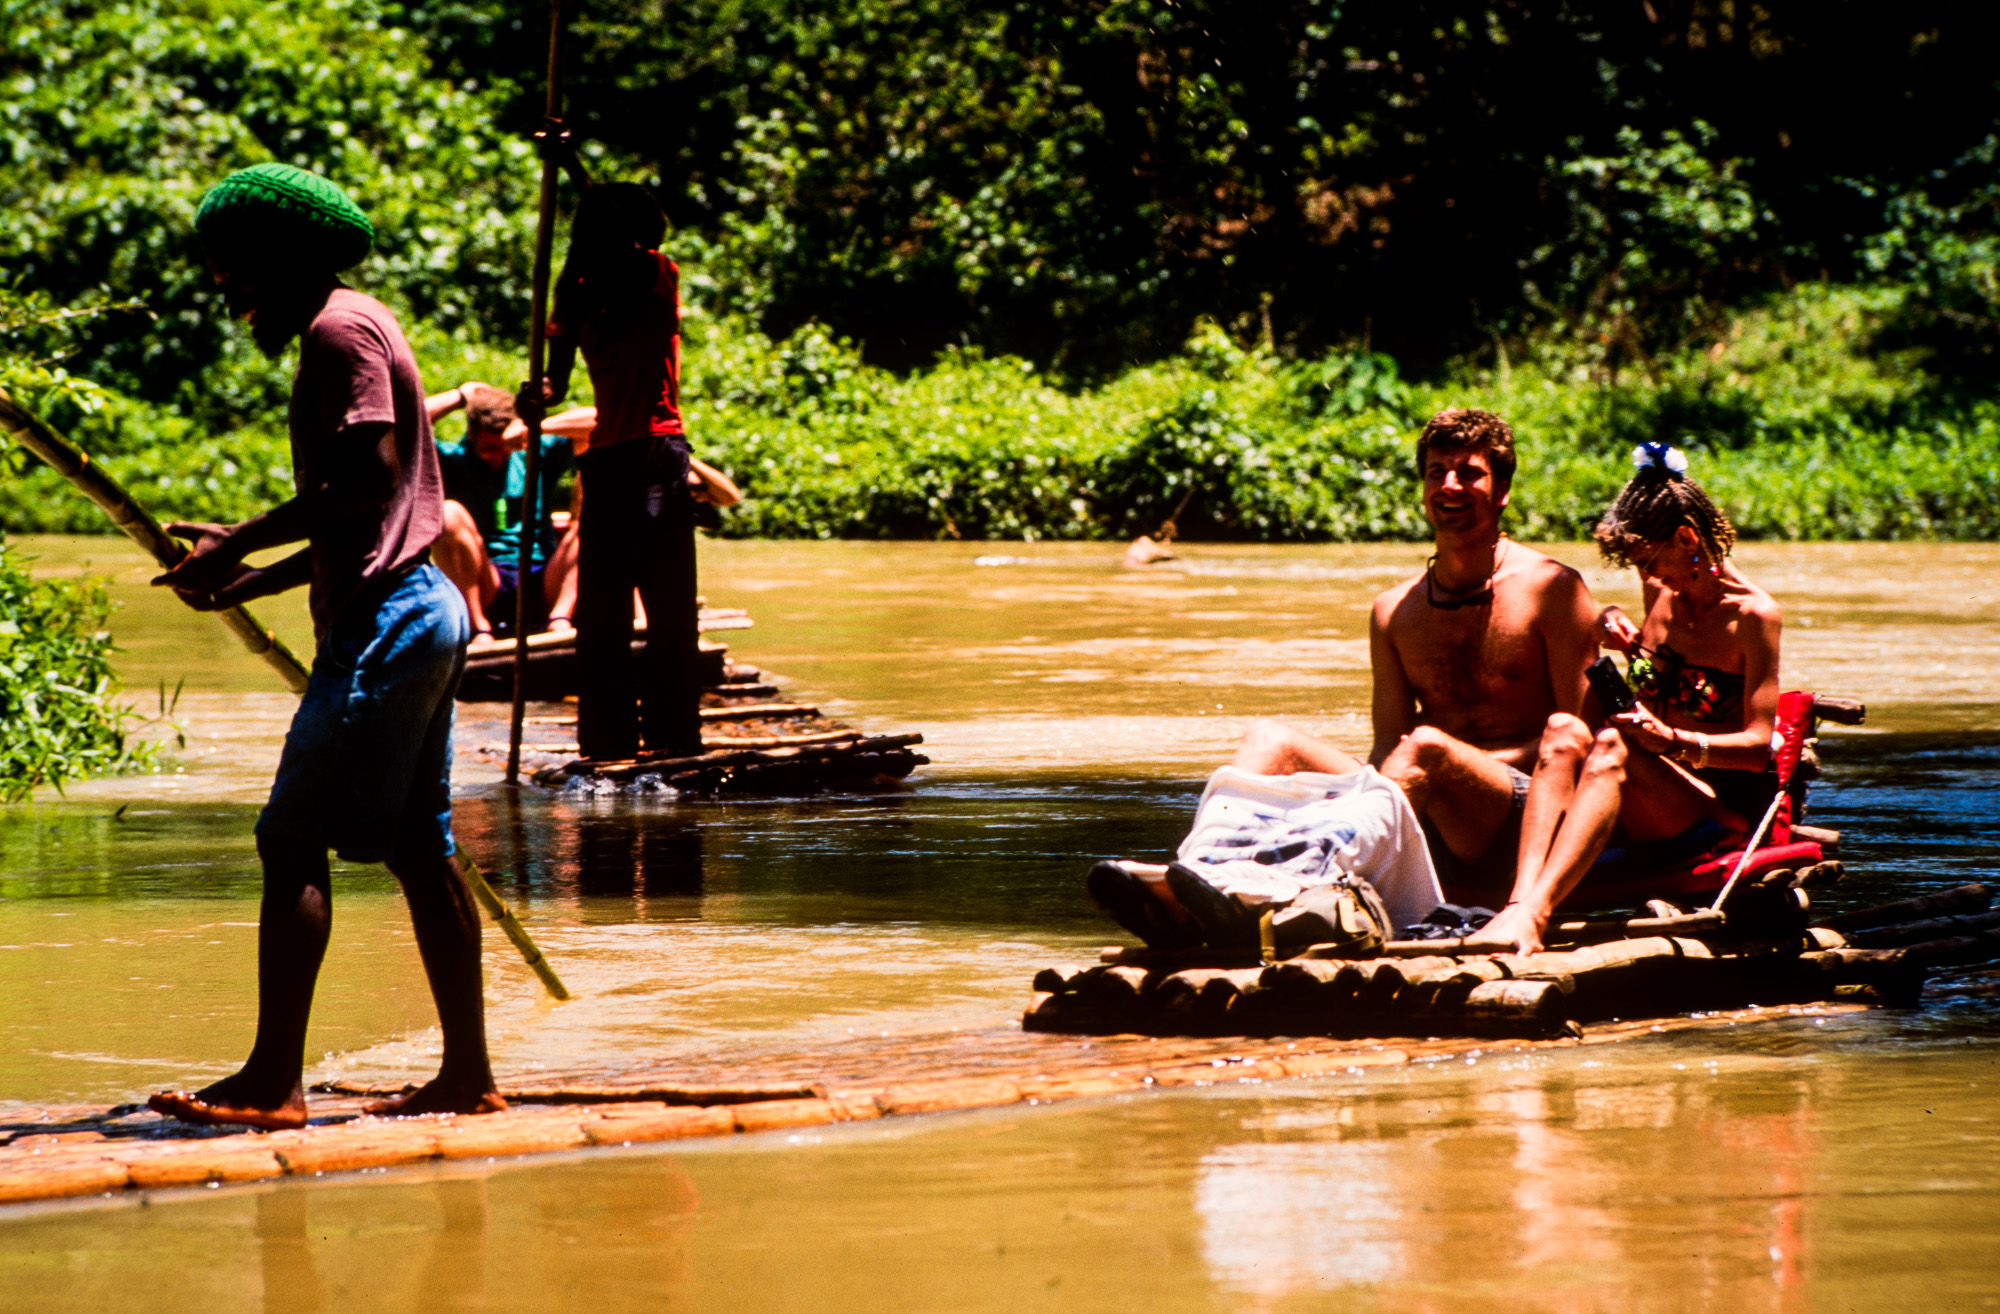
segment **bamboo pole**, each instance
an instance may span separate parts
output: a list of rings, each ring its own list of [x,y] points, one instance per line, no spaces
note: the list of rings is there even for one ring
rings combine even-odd
[[[556,156],[560,143],[545,138],[556,131],[563,104],[563,48],[569,0],[554,0],[551,15],[542,167],[532,290],[528,392],[537,404],[528,417],[517,577],[513,678],[506,782],[515,786],[519,779],[528,660],[528,593],[534,544],[537,538],[541,435],[540,407],[545,377],[547,298],[550,279],[559,163]]]
[[[167,569],[173,569],[188,553],[186,546],[171,536],[115,479],[52,428],[0,390],[0,427],[99,506],[117,527]],[[475,897],[489,913],[556,999],[567,1000],[571,995],[525,929],[497,895],[463,845],[454,836],[458,865]],[[309,671],[299,657],[240,605],[216,613],[249,651],[263,658],[296,694],[305,692]]]
[[[1750,862],[1774,820],[1776,813],[1787,797],[1786,791],[1781,787],[1774,795],[1767,810],[1744,850],[1742,855],[1731,874],[1711,905],[1711,910],[1720,911]]]

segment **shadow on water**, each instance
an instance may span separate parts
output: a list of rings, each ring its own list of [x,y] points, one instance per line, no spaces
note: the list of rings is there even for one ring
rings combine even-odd
[[[537,909],[567,908],[588,921],[712,916],[803,924],[878,922],[961,924],[1025,930],[1076,930],[1100,923],[1081,888],[1081,874],[1092,859],[1115,854],[1165,855],[1199,798],[1198,782],[1031,778],[932,782],[894,793],[787,800],[690,802],[652,796],[583,799],[498,788],[459,801],[460,834],[501,885]]]
[[[722,898],[708,914],[763,921],[919,922],[1070,931],[1106,925],[1082,893],[1081,876],[1091,861],[1108,855],[1164,859],[1184,831],[1199,795],[1200,781],[1047,776],[953,777],[894,793],[797,800],[691,802],[656,796],[589,798],[495,789],[460,801],[460,828],[475,852],[532,906],[567,907],[591,921],[704,916],[700,895]],[[2000,736],[1850,735],[1825,742],[1826,774],[1813,788],[1808,820],[1843,831],[1847,879],[1818,897],[1819,908],[1834,913],[1996,875],[2000,854],[1991,819],[2000,812]]]

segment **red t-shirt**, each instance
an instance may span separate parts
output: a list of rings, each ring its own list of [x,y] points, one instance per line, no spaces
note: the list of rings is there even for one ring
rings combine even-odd
[[[424,560],[442,525],[442,485],[424,391],[414,358],[393,314],[379,302],[355,290],[338,287],[304,333],[288,414],[295,484],[300,493],[351,480],[357,464],[376,460],[372,445],[354,442],[355,426],[391,424],[402,474],[388,502],[377,510],[328,527],[313,536],[310,606],[317,630],[323,635],[345,602],[366,581],[399,574]]]
[[[637,440],[685,437],[677,395],[680,358],[678,268],[665,254],[649,252],[659,268],[654,286],[636,301],[600,313],[573,329],[591,378],[597,415],[589,446],[594,449]],[[551,336],[563,336],[572,331],[565,325],[550,325]]]

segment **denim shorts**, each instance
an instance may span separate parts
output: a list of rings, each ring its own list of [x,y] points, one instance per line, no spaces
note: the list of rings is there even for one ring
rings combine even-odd
[[[450,781],[454,700],[464,665],[470,626],[461,593],[435,566],[425,563],[395,579],[364,589],[350,600],[317,651],[309,683],[286,737],[276,780],[256,827],[257,835],[319,842],[350,862],[382,862],[393,854],[452,855]]]

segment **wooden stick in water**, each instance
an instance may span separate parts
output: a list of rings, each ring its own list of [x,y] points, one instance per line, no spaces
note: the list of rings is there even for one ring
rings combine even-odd
[[[52,428],[0,390],[0,427],[99,506],[117,527],[168,570],[187,556],[188,548],[172,536],[113,478]],[[486,908],[556,1000],[568,1000],[570,994],[525,929],[497,895],[463,845],[454,838],[459,867],[477,900]],[[309,680],[306,665],[279,638],[239,605],[216,613],[245,646],[268,663],[294,693],[303,693]]]

